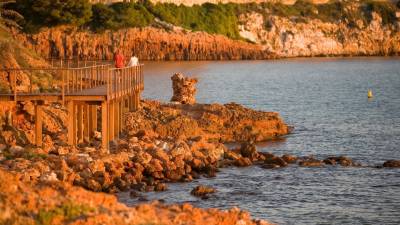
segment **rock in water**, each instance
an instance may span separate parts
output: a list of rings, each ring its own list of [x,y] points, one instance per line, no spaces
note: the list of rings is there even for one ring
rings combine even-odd
[[[383,163],[383,167],[390,168],[400,168],[400,160],[389,160]]]
[[[200,185],[200,186],[195,187],[191,192],[192,195],[200,197],[203,197],[209,194],[214,193],[217,191],[214,188],[207,186]]]
[[[171,77],[173,89],[173,96],[171,99],[172,102],[178,102],[184,104],[196,104],[195,95],[197,91],[195,86],[198,81],[196,78],[188,78],[183,75],[179,73],[176,73]]]

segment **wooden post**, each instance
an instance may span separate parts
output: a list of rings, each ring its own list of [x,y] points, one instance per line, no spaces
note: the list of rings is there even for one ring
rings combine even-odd
[[[96,105],[92,105],[91,107],[90,105],[89,115],[90,113],[89,118],[90,118],[89,123],[89,131],[91,136],[93,135],[96,130],[97,132],[97,107]]]
[[[116,100],[114,108],[115,110],[115,136],[113,137],[118,138],[119,138],[120,124],[120,103],[121,102],[117,101]]]
[[[37,104],[35,104],[35,142],[36,146],[41,147],[42,147],[43,142],[42,141],[42,121],[43,117],[42,112],[42,106]]]
[[[135,91],[134,96],[134,109],[135,111],[139,109],[140,99],[140,91]]]
[[[68,119],[67,125],[68,129],[68,144],[70,145],[74,145],[76,142],[76,118],[74,102],[72,101],[70,101],[67,103]]]
[[[108,116],[109,109],[109,105],[107,101],[103,101],[101,105],[101,109],[102,133],[102,147],[108,149],[109,147],[109,125],[109,120]]]
[[[83,118],[84,123],[83,134],[84,132],[83,140],[88,143],[90,143],[90,126],[89,128],[90,120],[90,111],[89,106],[90,105],[87,104],[83,105],[84,119]]]
[[[122,132],[124,125],[124,120],[123,118],[125,110],[125,100],[124,96],[121,100],[120,105],[120,117],[119,121],[120,125],[119,127],[120,127],[119,133],[123,133]]]
[[[109,130],[108,135],[109,133],[109,139],[110,141],[114,139],[115,130],[114,129],[115,118],[114,118],[115,116],[114,101],[111,101],[109,104]]]
[[[133,110],[131,111],[136,111],[136,92],[137,91],[133,92],[132,97],[132,108]]]
[[[77,120],[77,125],[78,143],[84,142],[83,141],[83,105],[81,104],[79,104],[77,108],[78,111],[77,116],[78,117]]]

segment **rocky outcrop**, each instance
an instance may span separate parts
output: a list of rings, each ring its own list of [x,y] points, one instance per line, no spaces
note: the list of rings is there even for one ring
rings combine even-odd
[[[145,204],[130,208],[118,202],[116,197],[108,194],[90,192],[78,187],[74,187],[68,184],[52,180],[43,181],[41,184],[33,185],[20,181],[17,176],[0,169],[0,224],[22,224],[26,225],[43,224],[86,224],[119,225],[132,224],[130,225],[147,224],[164,224],[169,225],[176,224],[177,218],[181,222],[187,224],[199,225],[204,224],[223,224],[227,225],[244,224],[254,225],[257,224],[269,224],[268,222],[252,220],[248,213],[235,208],[226,211],[222,211],[214,209],[198,209],[188,204],[178,205],[166,205],[156,202],[149,204]]]
[[[258,141],[262,141],[269,140],[278,136],[289,134],[289,128],[280,117],[278,113],[257,111],[249,109],[237,104],[233,103],[223,105],[217,104],[196,104],[192,105],[170,104],[164,104],[154,101],[146,101],[142,103],[142,110],[127,114],[127,132],[133,135],[141,131],[145,131],[153,136],[165,138],[172,137],[172,138],[185,140],[190,139],[195,140],[199,138],[209,141],[226,142],[243,142],[251,140]]]
[[[195,86],[198,81],[196,78],[192,78],[184,77],[185,76],[179,73],[178,73],[176,74],[175,74],[171,77],[173,90],[173,95],[171,99],[172,102],[178,102],[184,104],[192,104],[196,103],[195,95],[197,91]]]

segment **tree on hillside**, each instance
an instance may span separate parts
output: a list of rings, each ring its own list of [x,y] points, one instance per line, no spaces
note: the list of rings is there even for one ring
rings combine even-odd
[[[16,7],[19,12],[25,17],[26,21],[25,27],[52,26],[60,25],[65,24],[72,24],[78,26],[82,25],[86,23],[90,20],[92,14],[91,5],[87,0],[16,0]]]
[[[101,3],[99,3],[92,6],[92,13],[93,13],[91,21],[91,25],[92,29],[96,31],[100,31],[106,29],[112,29],[116,27],[114,20],[114,14],[115,14],[114,10],[109,7],[108,6]]]
[[[0,23],[4,24],[8,26],[16,27],[20,28],[16,21],[19,20],[23,19],[22,15],[15,11],[6,7],[6,6],[16,2],[13,0],[0,0]]]

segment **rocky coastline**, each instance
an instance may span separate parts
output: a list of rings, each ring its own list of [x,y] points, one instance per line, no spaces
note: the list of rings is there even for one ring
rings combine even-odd
[[[101,149],[100,142],[94,142],[89,145],[73,147],[65,145],[63,121],[67,115],[60,105],[48,105],[45,109],[45,138],[43,148],[36,148],[29,144],[29,140],[21,138],[28,136],[31,125],[29,113],[31,107],[29,103],[18,106],[19,114],[18,120],[2,127],[0,151],[0,178],[7,187],[2,188],[0,206],[4,212],[0,218],[1,222],[13,224],[112,224],[132,224],[153,223],[174,224],[178,223],[203,224],[205,220],[212,224],[269,224],[264,221],[252,220],[248,213],[235,209],[227,211],[197,209],[189,205],[165,205],[161,203],[155,203],[140,205],[134,208],[129,208],[117,202],[116,198],[102,193],[114,193],[129,190],[132,198],[141,198],[141,192],[158,191],[166,191],[169,182],[189,182],[202,176],[213,178],[221,167],[230,166],[248,166],[263,158],[262,154],[255,156],[245,150],[241,153],[233,153],[222,143],[230,141],[241,142],[245,140],[268,140],[279,136],[288,134],[290,130],[277,113],[255,111],[236,104],[219,105],[163,103],[155,101],[143,101],[141,109],[126,115],[127,128],[121,138],[113,142],[110,149]],[[16,199],[12,198],[19,192],[25,193]],[[204,194],[200,188],[199,196]],[[232,119],[236,123],[228,123]]]
[[[235,208],[225,211],[214,209],[198,209],[188,204],[180,205],[167,205],[157,202],[128,207],[118,202],[113,193],[125,191],[129,191],[132,198],[141,198],[141,192],[162,191],[168,189],[169,182],[188,182],[201,177],[214,177],[220,168],[231,167],[259,166],[265,169],[277,169],[289,166],[314,167],[344,166],[349,167],[399,168],[400,160],[389,160],[380,165],[363,165],[345,156],[332,156],[321,160],[312,156],[277,155],[257,150],[257,142],[266,141],[289,134],[292,128],[284,122],[278,113],[256,111],[234,103],[224,104],[199,104],[195,103],[193,86],[196,80],[177,79],[184,84],[176,85],[174,89],[191,89],[176,91],[177,95],[170,104],[148,100],[141,102],[141,109],[126,114],[126,129],[119,139],[112,142],[110,149],[102,149],[99,141],[73,147],[66,145],[65,127],[67,115],[65,109],[59,104],[44,104],[44,144],[42,148],[32,147],[33,137],[33,105],[27,102],[2,106],[0,110],[0,215],[0,223],[11,224],[197,224],[269,224],[268,222],[252,219],[248,213]],[[143,38],[149,46],[147,50],[149,55],[140,55],[142,59],[172,60],[185,59],[260,59],[276,57],[273,52],[259,45],[229,40],[224,37],[195,33],[187,34],[196,36],[198,45],[185,55],[185,44],[192,43],[180,38],[171,39],[168,32],[164,33],[166,40],[174,40],[170,54],[164,47],[166,42],[151,42],[148,35],[158,35],[160,30],[151,28],[121,31],[115,38],[109,38],[107,33],[98,43],[96,39],[86,38],[87,33],[71,32],[70,28],[57,29],[31,36],[17,36],[21,43],[33,49],[41,55],[51,57],[55,54],[61,57],[103,58],[112,57],[113,50],[110,46],[110,40],[121,40],[118,46],[131,53],[132,47],[129,43],[136,43],[137,47],[133,51],[140,52],[141,42],[132,41],[129,36],[129,32],[137,33],[148,32]],[[355,54],[398,54],[397,34],[385,47],[372,48],[371,52],[360,52]],[[210,187],[199,186],[192,191],[193,195],[205,198],[217,191]],[[239,147],[228,148],[225,143],[240,143]],[[15,60],[10,63],[9,67],[22,65]],[[5,112],[14,110],[15,114],[11,119]],[[160,46],[160,52],[149,51],[155,46]],[[21,75],[19,80],[26,80],[26,85],[30,82],[26,76]],[[202,41],[203,35],[209,37],[211,41]],[[219,45],[221,40],[227,41],[227,45]],[[9,82],[4,74],[2,82]],[[125,35],[126,39],[120,39],[118,35]],[[204,47],[202,43],[209,43],[208,47]],[[38,59],[42,66],[47,64]],[[380,51],[387,48],[391,51]],[[295,54],[280,57],[291,57]],[[107,46],[100,50],[99,46]]]
[[[126,129],[119,139],[112,142],[110,149],[100,149],[99,142],[73,147],[64,145],[62,118],[66,116],[64,111],[58,105],[48,105],[45,114],[50,118],[45,122],[46,132],[44,148],[37,148],[21,141],[20,137],[29,132],[29,103],[20,108],[20,116],[15,127],[3,127],[1,135],[3,144],[0,145],[0,180],[1,190],[0,207],[4,213],[0,217],[0,221],[11,224],[108,224],[134,224],[153,223],[174,224],[178,223],[202,224],[206,222],[212,224],[268,224],[268,222],[251,219],[248,213],[235,209],[224,211],[213,209],[197,209],[190,205],[167,205],[157,202],[129,208],[118,202],[114,196],[108,194],[129,190],[131,198],[137,198],[141,201],[147,201],[142,197],[141,192],[161,191],[168,190],[168,182],[188,182],[201,177],[214,177],[220,168],[233,166],[238,167],[259,166],[267,170],[290,166],[309,167],[343,166],[348,167],[368,167],[343,156],[333,156],[323,159],[318,159],[312,156],[275,155],[271,153],[258,151],[256,143],[289,134],[291,129],[276,113],[255,111],[233,103],[223,105],[217,104],[197,104],[163,103],[155,101],[142,101],[140,110],[126,114]],[[199,186],[192,191],[193,195],[206,199],[216,191],[213,187]],[[391,160],[375,167],[400,167],[399,160]],[[229,148],[223,144],[230,142],[243,143],[237,147]]]

